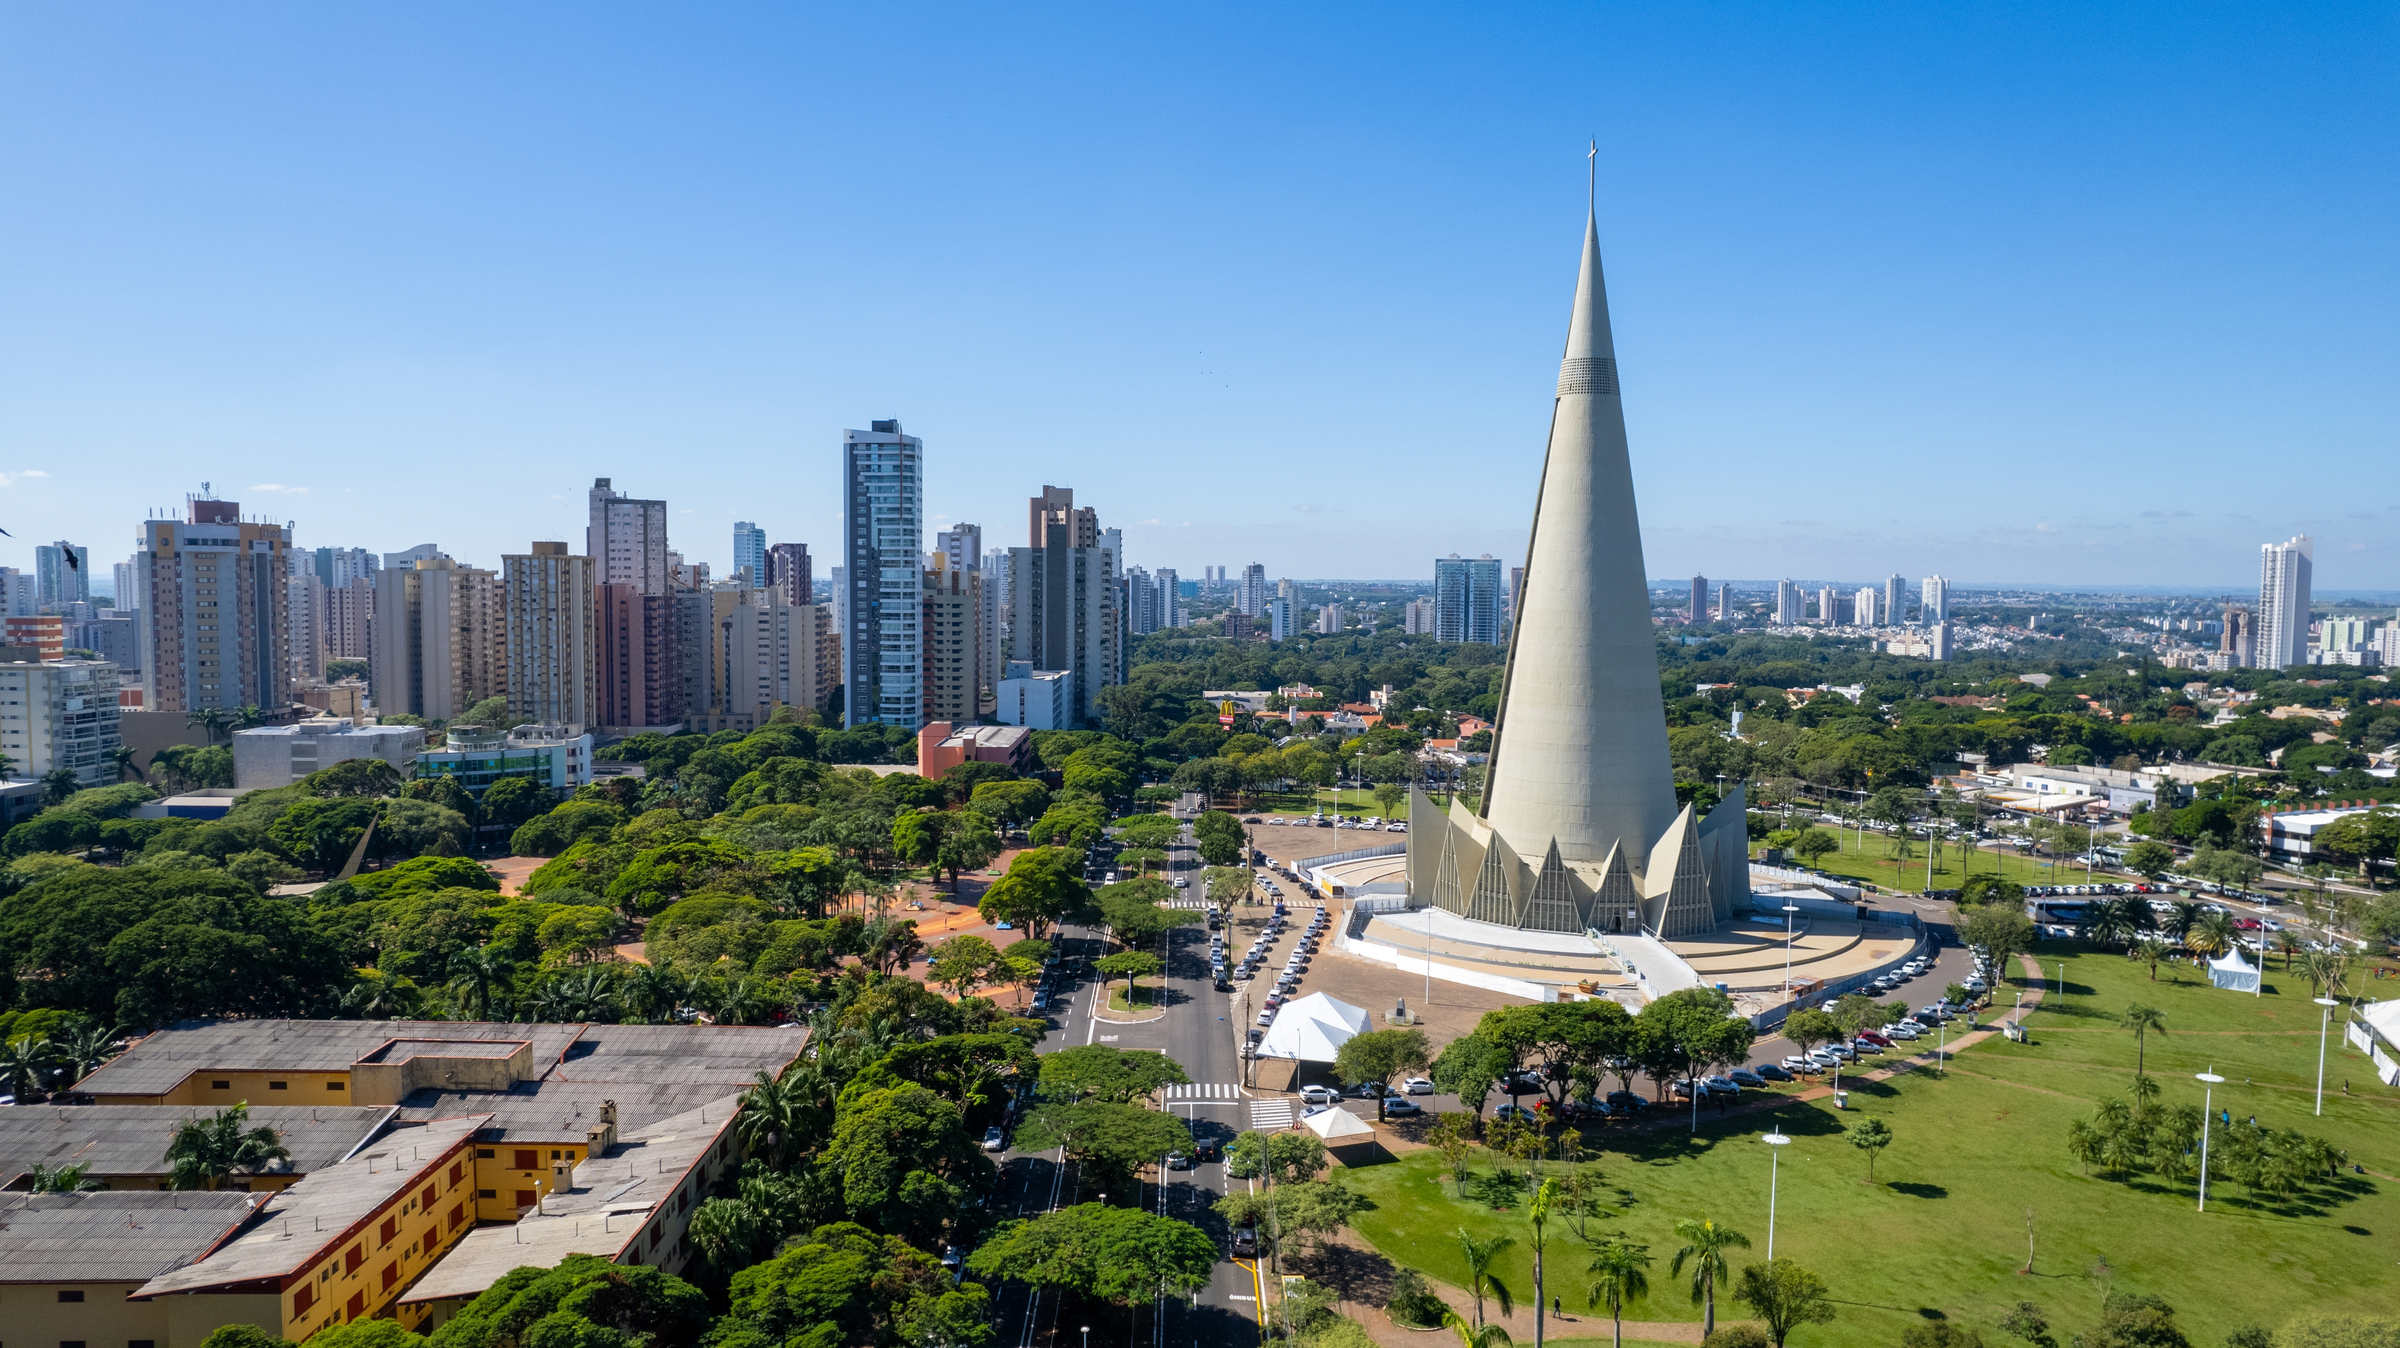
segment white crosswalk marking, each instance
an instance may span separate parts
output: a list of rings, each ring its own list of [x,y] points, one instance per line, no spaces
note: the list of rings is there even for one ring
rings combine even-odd
[[[1164,1098],[1168,1100],[1236,1100],[1240,1098],[1240,1087],[1231,1083],[1172,1084],[1164,1088]]]
[[[1294,1121],[1293,1105],[1287,1101],[1256,1101],[1251,1104],[1250,1112],[1252,1128],[1263,1130],[1288,1128]]]

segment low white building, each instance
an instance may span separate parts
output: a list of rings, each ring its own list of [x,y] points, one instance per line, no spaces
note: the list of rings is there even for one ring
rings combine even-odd
[[[560,794],[575,790],[593,781],[593,737],[579,724],[544,723],[517,726],[507,731],[450,730],[443,748],[423,751],[417,757],[417,776],[452,776],[472,795],[478,797],[494,782],[511,777],[527,777]]]
[[[1040,730],[1060,730],[1073,728],[1073,671],[1035,671],[1027,662],[1009,662],[1006,675],[997,687],[995,714],[1000,723]]]
[[[2103,798],[2114,813],[2129,814],[2136,809],[2160,808],[2163,786],[2164,808],[2174,808],[2182,804],[2182,785],[2163,768],[2138,772],[2094,766],[2021,763],[2005,769],[2008,781],[2014,788],[2044,796],[2083,796]]]
[[[2312,809],[2302,809],[2262,813],[2257,824],[2265,837],[2269,853],[2281,859],[2304,862],[2315,858],[2314,836],[2323,829],[2341,819],[2371,812],[2372,807],[2359,806]]]
[[[246,791],[288,786],[315,772],[348,760],[372,758],[390,764],[404,781],[414,775],[425,741],[425,731],[418,726],[363,724],[349,718],[319,718],[286,725],[235,731],[232,742],[237,790]]]
[[[10,775],[34,780],[61,769],[71,770],[83,787],[113,784],[120,774],[112,756],[121,744],[117,665],[100,660],[0,661],[0,754],[10,761]]]

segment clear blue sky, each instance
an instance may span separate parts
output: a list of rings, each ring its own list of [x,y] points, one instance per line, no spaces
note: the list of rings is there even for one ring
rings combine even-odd
[[[927,440],[929,513],[1019,543],[1026,495],[1057,482],[1126,530],[1133,563],[1313,576],[1429,576],[1433,555],[1522,549],[1582,227],[1585,138],[1600,139],[1600,212],[1651,572],[2253,586],[2261,541],[2315,532],[2319,589],[2399,587],[2400,10],[2390,6],[1825,5],[1224,7],[0,4],[0,484],[0,564],[62,535],[118,560],[142,516],[200,484],[297,522],[299,542],[396,549],[427,540],[486,565],[535,537],[579,540],[590,477],[670,500],[679,544],[722,566],[734,518],[835,551],[840,430],[892,415]]]

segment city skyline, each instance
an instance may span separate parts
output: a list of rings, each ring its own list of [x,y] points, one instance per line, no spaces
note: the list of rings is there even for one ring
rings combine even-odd
[[[1275,44],[1233,19],[1187,21],[1174,57],[1125,24],[734,12],[666,38],[615,17],[312,15],[291,23],[160,15],[137,27],[70,10],[17,15],[1,157],[31,208],[0,223],[12,302],[0,323],[12,414],[0,440],[0,565],[64,536],[108,558],[130,550],[122,484],[168,499],[201,480],[299,527],[298,546],[366,542],[380,521],[436,519],[455,553],[484,558],[569,530],[581,479],[608,474],[675,501],[674,532],[722,571],[737,518],[830,555],[838,534],[839,430],[896,416],[928,437],[926,525],[996,520],[1024,477],[1045,476],[1111,505],[1133,560],[1192,567],[1265,558],[1285,574],[1420,575],[1431,554],[1521,556],[1528,492],[1408,489],[1473,442],[1484,483],[1531,481],[1543,435],[1528,394],[1588,132],[1600,134],[1600,204],[1644,445],[1645,552],[1661,572],[1773,576],[1830,553],[1995,583],[2243,587],[2260,539],[2315,536],[2321,592],[2379,588],[2400,569],[2395,504],[2324,487],[2374,477],[2391,439],[2394,275],[2379,244],[2391,203],[2390,87],[2358,53],[2388,49],[2389,34],[2323,17],[2179,15],[2170,31],[2101,13],[1767,16],[1730,33],[1699,17],[1538,10],[1467,26],[1420,14],[1378,33],[1375,60],[1324,61],[1356,33],[1330,17],[1282,16]],[[782,97],[811,64],[851,48],[899,51],[926,75],[923,105],[902,111]],[[1367,491],[1288,488],[1291,444],[1379,463]],[[832,206],[867,185],[924,208],[871,223]],[[1058,213],[1064,183],[1102,185],[1094,210]],[[1011,61],[1084,79],[992,83]],[[2238,382],[2219,377],[2226,331],[2246,332]],[[424,77],[444,85],[441,114],[418,117]],[[1260,483],[1255,493],[1193,492],[1216,479]]]

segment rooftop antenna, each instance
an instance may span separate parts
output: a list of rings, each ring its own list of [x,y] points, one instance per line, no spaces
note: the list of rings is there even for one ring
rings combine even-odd
[[[1596,216],[1596,138],[1591,141],[1587,156],[1588,165],[1587,210]]]

